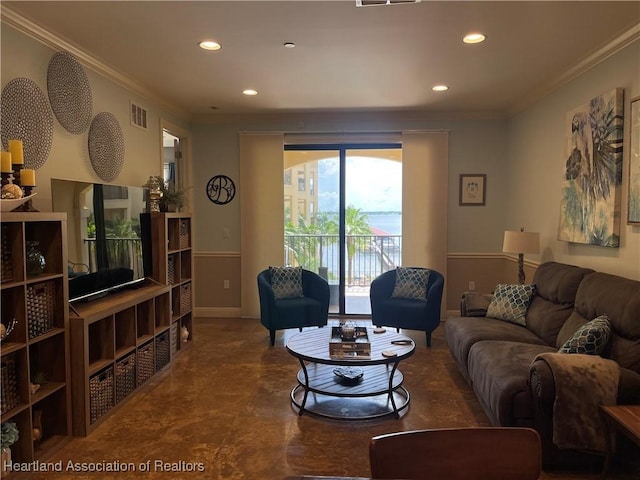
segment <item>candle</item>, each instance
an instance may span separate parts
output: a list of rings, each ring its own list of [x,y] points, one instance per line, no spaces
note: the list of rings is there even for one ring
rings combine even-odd
[[[23,144],[22,140],[17,140],[9,140],[9,150],[12,155],[12,163],[15,165],[20,165],[24,164],[23,151]]]
[[[20,178],[21,182],[21,186],[26,187],[34,187],[36,186],[35,179],[35,170],[33,169],[22,169]]]
[[[12,154],[9,152],[2,151],[0,154],[1,162],[1,169],[0,169],[2,173],[10,173],[13,171],[12,168]]]

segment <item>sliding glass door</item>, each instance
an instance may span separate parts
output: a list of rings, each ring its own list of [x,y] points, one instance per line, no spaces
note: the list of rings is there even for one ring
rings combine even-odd
[[[401,148],[399,144],[377,144],[373,145],[293,145],[285,147],[284,170],[285,264],[300,265],[321,275],[329,282],[331,293],[330,313],[344,315],[370,315],[369,290],[370,282],[381,273],[401,264],[401,203],[402,183]]]

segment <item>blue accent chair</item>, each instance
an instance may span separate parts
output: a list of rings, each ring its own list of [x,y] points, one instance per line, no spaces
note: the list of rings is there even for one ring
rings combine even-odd
[[[260,303],[260,318],[262,325],[270,331],[270,345],[274,346],[276,330],[291,328],[298,328],[301,332],[303,327],[314,326],[327,326],[330,293],[327,281],[319,275],[308,270],[302,270],[303,297],[293,298],[276,299],[271,286],[271,272],[267,269],[258,274],[257,278]]]
[[[426,341],[427,347],[431,347],[431,334],[440,324],[441,305],[444,282],[444,278],[442,274],[434,270],[429,269],[430,273],[427,288],[427,294],[426,301],[392,297],[396,280],[396,270],[393,269],[382,274],[372,281],[370,288],[371,318],[374,326],[395,327],[399,332],[400,328],[426,332]]]

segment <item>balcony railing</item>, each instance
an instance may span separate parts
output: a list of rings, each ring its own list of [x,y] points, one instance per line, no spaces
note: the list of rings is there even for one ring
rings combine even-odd
[[[346,287],[369,286],[372,280],[382,273],[392,269],[399,265],[401,260],[401,235],[346,235],[345,242]],[[331,283],[338,283],[339,276],[338,235],[308,235],[298,234],[292,235],[286,234],[285,239],[285,264],[294,266],[299,265],[306,269],[319,273]]]
[[[107,237],[105,242],[109,267],[112,268],[121,267],[128,268],[134,271],[134,278],[139,278],[143,276],[142,245],[140,238],[129,238]],[[97,269],[96,246],[96,238],[84,238],[83,240],[88,251],[83,254],[88,256],[84,260],[89,266],[89,271],[94,273]]]

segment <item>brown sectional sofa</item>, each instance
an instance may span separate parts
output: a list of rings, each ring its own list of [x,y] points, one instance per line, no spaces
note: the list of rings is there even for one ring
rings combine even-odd
[[[539,266],[532,281],[536,286],[536,293],[527,311],[525,326],[482,316],[464,316],[446,319],[445,336],[451,352],[462,374],[470,384],[493,426],[529,426],[537,429],[541,436],[543,447],[543,460],[545,465],[562,464],[565,458],[577,458],[574,453],[558,449],[553,443],[553,408],[556,388],[553,374],[546,363],[540,360],[534,361],[539,354],[557,351],[581,325],[602,314],[608,314],[613,329],[606,349],[602,356],[618,362],[621,372],[618,384],[618,403],[640,404],[640,282],[579,267],[553,262],[548,262]],[[467,313],[464,301],[461,314]]]

